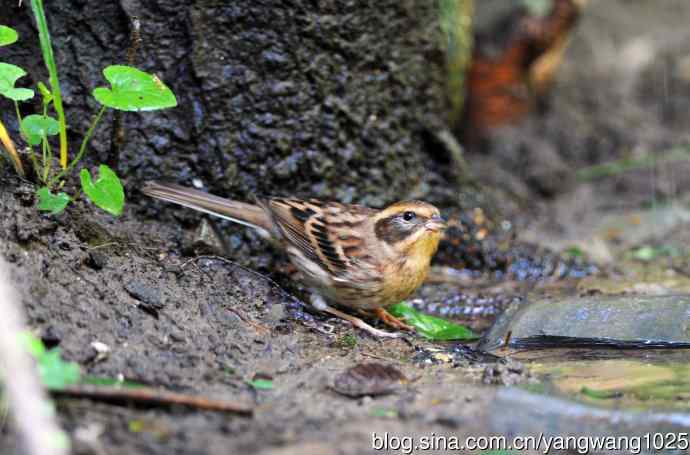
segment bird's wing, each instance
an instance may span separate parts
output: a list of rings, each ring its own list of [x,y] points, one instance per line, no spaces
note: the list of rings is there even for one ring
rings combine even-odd
[[[289,247],[295,247],[301,255],[325,271],[335,280],[343,279],[348,280],[353,279],[371,265],[374,257],[366,246],[366,237],[362,231],[366,226],[367,219],[377,212],[362,206],[312,200],[306,201],[287,198],[273,198],[263,202]]]

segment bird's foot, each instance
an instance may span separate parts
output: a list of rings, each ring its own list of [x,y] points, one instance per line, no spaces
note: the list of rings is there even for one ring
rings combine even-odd
[[[382,322],[390,327],[400,330],[414,332],[415,328],[405,323],[391,314],[383,308],[378,308],[374,310],[375,314]]]
[[[361,319],[343,312],[327,305],[322,297],[317,295],[312,295],[311,302],[314,308],[320,311],[331,314],[339,318],[350,322],[353,326],[362,330],[376,337],[389,338],[397,338],[403,335],[396,333],[392,333],[377,329],[368,324]],[[391,318],[395,319],[394,317],[389,314]]]

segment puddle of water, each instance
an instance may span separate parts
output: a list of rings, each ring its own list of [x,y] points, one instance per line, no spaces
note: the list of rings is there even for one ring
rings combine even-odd
[[[677,410],[686,411],[690,410],[690,351],[663,351],[641,352],[626,353],[631,356],[638,356],[643,358],[620,358],[595,360],[535,361],[529,363],[529,370],[541,380],[537,386],[529,386],[532,390],[569,398],[589,404],[611,408]]]

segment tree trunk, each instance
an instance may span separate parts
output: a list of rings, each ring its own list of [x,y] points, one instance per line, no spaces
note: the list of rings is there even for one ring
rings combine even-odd
[[[124,113],[125,140],[119,161],[120,172],[126,178],[130,195],[143,179],[169,178],[185,183],[199,177],[213,193],[245,199],[252,194],[290,194],[382,205],[407,196],[425,197],[433,202],[449,192],[446,157],[429,153],[428,132],[442,128],[446,117],[444,56],[437,2],[408,0],[238,0],[234,1],[128,0],[50,0],[46,5],[68,117],[72,156],[97,107],[90,94],[94,87],[107,85],[100,71],[109,64],[126,63],[133,18],[141,20],[141,42],[135,66],[156,74],[177,93],[179,107],[161,112]],[[20,7],[14,2],[0,11],[0,21],[19,30],[20,42],[2,49],[2,60],[22,66],[29,72],[22,85],[47,80],[28,0]],[[111,145],[112,113],[107,113],[88,154],[90,163],[106,162]],[[2,119],[13,126],[11,105],[1,100]],[[25,114],[40,107],[38,99],[21,107]]]

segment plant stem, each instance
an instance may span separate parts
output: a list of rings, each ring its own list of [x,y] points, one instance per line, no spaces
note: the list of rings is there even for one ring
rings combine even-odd
[[[48,142],[47,135],[45,135],[42,140],[42,146],[43,168],[43,179],[42,179],[44,183],[48,181],[49,173]]]
[[[0,120],[0,142],[4,147],[9,155],[15,167],[16,172],[23,177],[26,175],[19,155],[16,150],[12,141],[3,123]]]
[[[31,0],[31,5],[34,16],[36,20],[39,33],[39,38],[45,64],[49,73],[49,78],[53,100],[53,104],[58,117],[60,142],[60,162],[63,170],[67,170],[68,154],[68,150],[65,115],[62,103],[61,93],[57,69],[54,57],[50,35],[45,16],[43,5],[43,0]]]
[[[84,154],[87,146],[102,116],[107,108],[106,106],[102,106],[99,110],[88,130],[83,140],[79,150],[78,154],[69,166],[70,168],[76,165],[80,161]]]
[[[49,141],[47,135],[44,139],[44,144],[47,150],[47,157],[44,157],[44,176],[45,174],[44,182],[48,182],[52,168],[52,164],[53,156],[52,148]],[[48,106],[45,102],[43,105],[43,116],[46,117],[47,113]]]
[[[119,163],[119,159],[121,150],[125,141],[125,132],[123,122],[124,111],[116,110],[113,116],[110,153],[107,161],[111,168],[118,173]],[[135,66],[137,53],[142,41],[140,33],[141,23],[138,18],[133,17],[131,24],[130,45],[127,51],[127,64],[130,66]]]
[[[18,103],[16,100],[14,100],[15,110],[18,121],[20,126],[20,130],[21,130],[21,126],[22,118],[19,108]]]
[[[40,166],[37,159],[34,151],[32,147],[28,147],[30,159],[33,165],[38,181],[42,181],[42,178],[40,170]]]
[[[72,160],[70,164],[61,171],[56,177],[51,180],[51,185],[57,181],[61,179],[75,167],[80,161],[83,157],[85,153],[88,143],[92,135],[102,116],[107,108],[106,106],[102,106],[94,118],[82,142],[78,153],[76,157]]]

